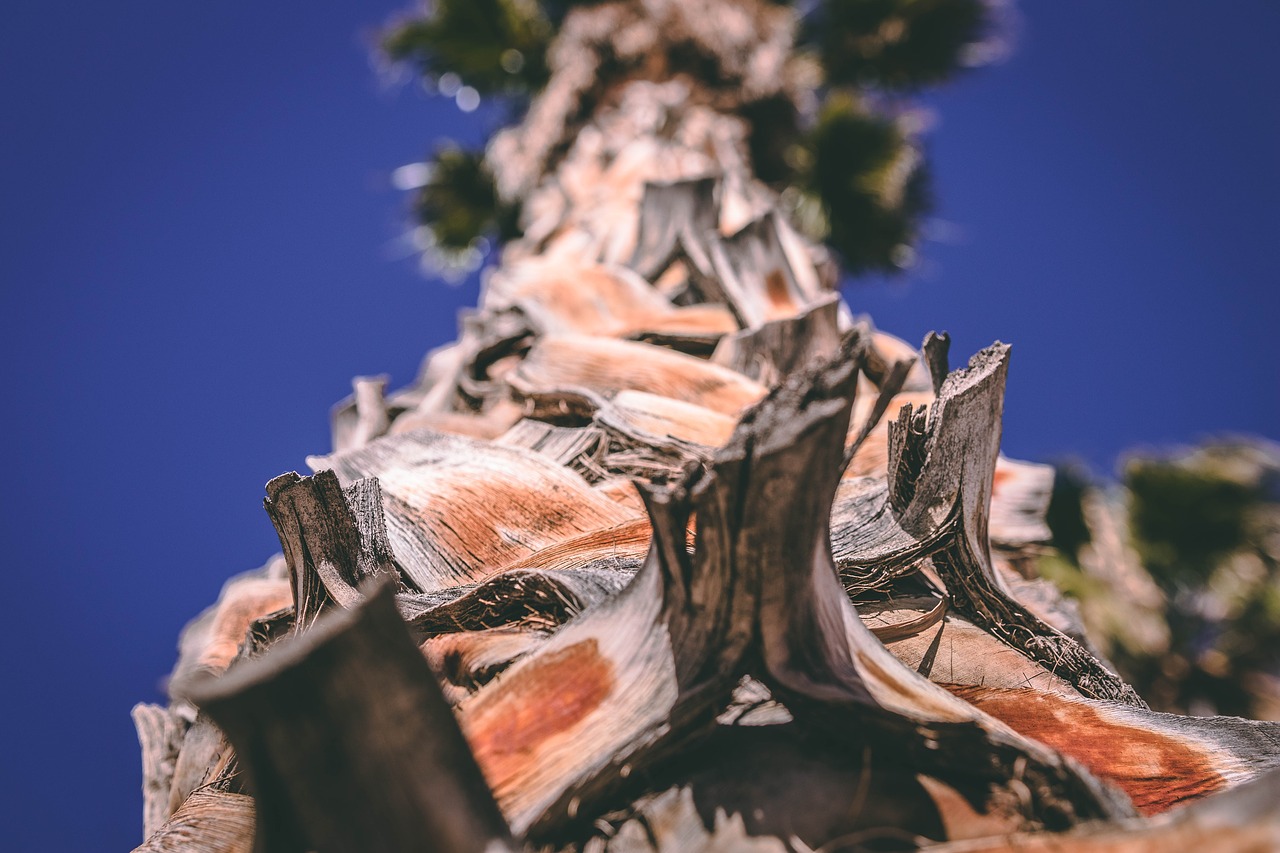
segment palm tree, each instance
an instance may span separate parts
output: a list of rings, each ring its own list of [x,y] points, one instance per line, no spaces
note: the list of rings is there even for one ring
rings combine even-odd
[[[388,395],[382,378],[361,378],[334,416],[334,452],[268,483],[266,504],[284,553],[261,570],[230,580],[218,602],[185,630],[168,706],[135,709],[144,755],[148,850],[392,850],[892,849],[945,842],[954,850],[1054,843],[1061,849],[1190,849],[1209,831],[1217,841],[1276,839],[1274,774],[1241,786],[1280,760],[1278,728],[1230,718],[1192,720],[1153,712],[1096,652],[1054,586],[1028,577],[1042,543],[1053,471],[998,454],[1008,346],[995,343],[952,372],[946,335],[930,335],[919,350],[852,316],[835,291],[838,272],[905,266],[929,195],[906,95],[989,53],[997,9],[979,0],[871,0],[794,4],[749,0],[586,2],[442,0],[391,30],[385,46],[467,106],[489,94],[528,104],[520,123],[495,135],[484,154],[442,149],[418,194],[423,243],[438,264],[474,265],[485,239],[508,241],[455,342],[430,354],[415,385]],[[1168,811],[1220,790],[1203,808]]]

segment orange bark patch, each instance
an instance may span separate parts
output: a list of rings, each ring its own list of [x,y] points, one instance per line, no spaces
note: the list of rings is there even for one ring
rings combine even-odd
[[[514,670],[504,679],[504,689],[490,702],[476,704],[463,719],[463,729],[484,774],[496,790],[531,760],[536,761],[543,746],[559,738],[572,735],[575,727],[591,714],[611,692],[614,682],[612,662],[600,654],[596,640],[592,638],[560,650],[542,655],[528,666]]]
[[[765,278],[766,295],[769,305],[769,317],[774,318],[789,316],[795,313],[795,306],[785,278],[780,270],[774,269],[769,272]]]
[[[1038,741],[1080,762],[1096,776],[1118,787],[1128,795],[1139,812],[1145,815],[1160,813],[1176,805],[1222,790],[1228,784],[1215,767],[1214,757],[1206,748],[1169,734],[1108,718],[1105,708],[1040,691],[944,685],[950,691],[1024,735]]]
[[[284,579],[255,579],[242,580],[232,586],[219,603],[210,630],[208,643],[199,656],[197,664],[214,672],[223,672],[236,656],[250,626],[256,620],[291,605],[293,601],[290,583]]]

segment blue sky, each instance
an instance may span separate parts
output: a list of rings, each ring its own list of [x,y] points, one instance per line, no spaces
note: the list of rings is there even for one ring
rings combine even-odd
[[[394,2],[59,3],[12,0],[0,36],[0,335],[9,462],[0,501],[15,649],[5,657],[5,790],[12,850],[127,849],[140,841],[139,767],[128,707],[157,697],[182,623],[213,599],[225,576],[259,565],[279,547],[261,506],[264,482],[328,447],[327,411],[358,373],[390,372],[396,385],[410,380],[424,351],[453,337],[456,310],[475,301],[474,283],[453,289],[426,279],[391,251],[404,225],[403,199],[388,184],[392,168],[419,158],[436,136],[481,139],[485,120],[381,79],[368,58],[369,32],[401,6]],[[925,246],[922,267],[904,281],[856,286],[846,293],[853,307],[912,341],[931,328],[950,329],[959,355],[999,338],[1015,345],[1005,421],[1006,450],[1027,459],[1079,456],[1106,472],[1123,448],[1190,441],[1206,432],[1249,431],[1280,439],[1280,361],[1268,339],[1280,314],[1276,271],[1280,263],[1280,122],[1273,88],[1280,79],[1280,5],[1271,0],[1025,1],[1015,56],[928,97],[939,120],[931,141],[940,202],[938,240]]]

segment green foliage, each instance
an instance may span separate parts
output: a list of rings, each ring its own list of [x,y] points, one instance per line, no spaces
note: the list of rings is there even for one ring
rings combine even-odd
[[[1088,630],[1153,707],[1168,711],[1280,717],[1280,525],[1280,448],[1261,442],[1210,444],[1179,456],[1133,458],[1126,467],[1123,486],[1124,506],[1104,500],[1083,477],[1059,474],[1048,516],[1057,553],[1040,557],[1038,569],[1079,601]],[[1086,542],[1105,543],[1105,535],[1095,540],[1090,524],[1107,522],[1098,512],[1112,519],[1120,535],[1127,528],[1136,561],[1113,539],[1113,549],[1082,559]],[[1153,594],[1134,594],[1154,580]],[[1092,502],[1094,516],[1082,511],[1086,497]]]
[[[835,92],[824,103],[813,131],[805,141],[808,151],[798,152],[801,188],[820,201],[826,227],[823,236],[842,257],[848,272],[891,271],[902,268],[918,235],[921,220],[931,205],[928,178],[922,154],[901,121],[865,110],[854,96]]]
[[[804,40],[816,46],[829,83],[840,85],[873,86],[889,89],[917,88],[942,82],[965,65],[974,45],[984,38],[991,27],[991,8],[987,0],[826,0],[805,25]]]
[[[847,273],[898,272],[911,264],[924,219],[931,207],[928,173],[922,150],[896,109],[877,107],[886,92],[910,91],[945,80],[970,61],[973,47],[993,29],[993,0],[822,0],[816,3],[789,3],[804,15],[797,49],[810,51],[819,68],[816,115],[782,93],[736,107],[749,126],[748,146],[756,176],[781,192],[798,224],[812,238],[826,241],[843,259]],[[555,31],[574,8],[599,4],[600,0],[433,0],[421,15],[400,22],[385,33],[382,49],[391,60],[410,63],[431,80],[450,73],[482,94],[501,95],[519,107],[547,82],[546,50]],[[451,182],[423,189],[416,207],[449,244],[490,227],[507,215],[495,208],[485,211],[479,183],[454,189]],[[671,45],[666,64],[713,87],[734,85],[722,78],[717,61],[684,43]],[[600,69],[600,90],[637,69],[607,57]],[[471,205],[460,212],[449,209],[450,195]]]
[[[547,16],[554,25],[558,27],[563,21],[565,17],[574,7],[599,5],[607,0],[542,0],[542,6]]]
[[[391,60],[413,63],[424,75],[434,78],[452,72],[483,94],[528,94],[540,88],[546,80],[545,52],[552,28],[535,0],[434,0],[429,14],[401,22],[387,31],[382,38],[382,49]]]
[[[1256,490],[1251,484],[1238,482],[1220,473],[1161,460],[1138,460],[1127,466],[1126,483],[1130,497],[1130,517],[1135,546],[1155,578],[1164,586],[1205,581],[1219,558],[1243,545],[1246,539],[1246,510],[1258,501]]]
[[[492,177],[480,153],[448,145],[435,153],[430,180],[419,190],[414,201],[414,212],[420,222],[430,226],[440,247],[455,250],[467,249],[480,237],[496,235],[505,238],[512,236],[518,211],[499,203]]]
[[[1061,466],[1056,469],[1051,499],[1046,512],[1046,522],[1050,529],[1054,547],[1073,563],[1078,562],[1080,549],[1091,541],[1092,535],[1084,516],[1083,501],[1089,483],[1080,471],[1071,467]]]

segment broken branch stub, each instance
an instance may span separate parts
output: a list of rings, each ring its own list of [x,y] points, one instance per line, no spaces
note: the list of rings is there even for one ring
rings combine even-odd
[[[257,852],[262,853],[373,853],[422,849],[425,844],[445,853],[477,853],[508,849],[510,833],[424,657],[410,637],[395,607],[393,584],[384,580],[363,600],[324,615],[303,634],[279,643],[266,656],[241,663],[225,675],[192,688],[192,698],[227,734],[248,774],[257,809]]]
[[[625,789],[627,775],[655,770],[679,747],[700,741],[744,674],[761,678],[810,733],[819,733],[857,764],[868,744],[893,742],[916,771],[943,780],[982,808],[1011,812],[1019,825],[1066,828],[1083,819],[1129,814],[1127,805],[1077,767],[986,717],[898,663],[860,622],[837,578],[828,540],[830,506],[836,492],[864,343],[857,333],[850,335],[834,359],[793,377],[745,415],[732,437],[707,468],[694,466],[674,485],[641,487],[655,535],[643,568],[623,593],[587,611],[458,707],[463,729],[513,828],[545,841],[557,839],[579,813],[596,813]],[[689,517],[696,517],[696,546],[691,554],[685,546]],[[530,705],[545,709],[531,718]]]
[[[330,605],[351,606],[362,598],[357,588],[368,579],[400,577],[386,537],[381,491],[376,478],[361,479],[342,489],[333,471],[322,471],[308,478],[291,472],[270,480],[264,505],[278,533],[288,567],[294,599],[295,631],[300,632]]]
[[[1127,805],[1078,768],[973,711],[898,663],[860,622],[838,581],[829,543],[830,509],[839,481],[845,435],[854,398],[862,342],[851,337],[836,360],[784,386],[746,415],[734,439],[717,455],[712,478],[700,487],[705,495],[717,488],[720,496],[698,500],[699,549],[710,529],[727,545],[737,569],[734,593],[755,600],[750,630],[759,665],[753,670],[802,724],[817,726],[833,742],[852,746],[892,741],[919,771],[941,778],[986,807],[989,793],[1015,781],[1029,792],[1023,818],[1035,824],[1066,826],[1081,820],[1127,813]]]
[[[890,428],[890,492],[904,528],[923,540],[949,523],[956,527],[946,546],[933,555],[932,562],[946,586],[955,611],[1072,684],[1082,695],[1146,707],[1133,689],[1077,642],[1035,616],[1011,594],[992,566],[988,531],[992,490],[1001,434],[1001,416],[1010,347],[998,343],[975,354],[966,368],[951,372],[941,384],[937,401],[923,410],[904,408]]]

